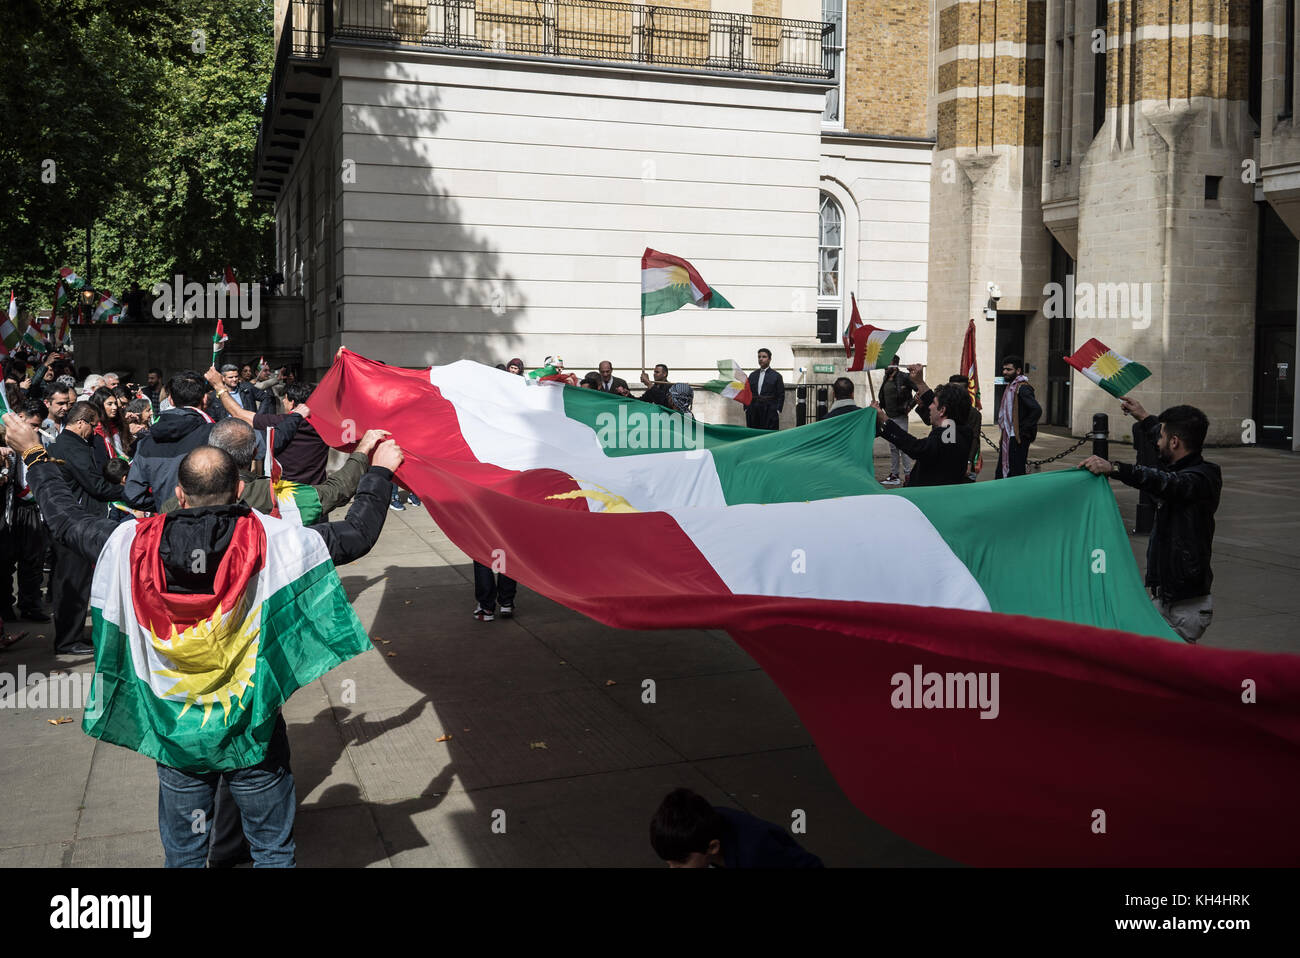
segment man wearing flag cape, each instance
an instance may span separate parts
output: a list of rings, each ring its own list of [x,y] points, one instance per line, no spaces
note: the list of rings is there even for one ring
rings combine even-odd
[[[333,567],[369,553],[382,531],[394,472],[403,462],[403,451],[391,440],[379,443],[345,521],[302,527],[258,513],[238,501],[243,486],[234,460],[224,451],[204,445],[183,458],[174,491],[180,508],[174,513],[121,524],[109,519],[88,519],[76,509],[60,464],[46,453],[34,429],[14,414],[4,415],[8,446],[22,457],[43,516],[55,541],[96,564],[93,590],[95,682],[82,726],[88,734],[148,755],[158,763],[160,834],[168,867],[204,867],[207,856],[216,785],[224,772],[241,813],[256,866],[291,867],[294,863],[293,825],[296,801],[281,707],[293,691],[371,646]]]

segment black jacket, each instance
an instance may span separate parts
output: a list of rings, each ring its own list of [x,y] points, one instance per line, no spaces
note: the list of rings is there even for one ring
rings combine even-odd
[[[900,371],[893,376],[885,380],[880,387],[879,400],[887,415],[890,419],[906,415],[910,410],[914,387],[909,377]]]
[[[229,542],[234,519],[251,511],[247,505],[238,503],[231,505],[185,509],[168,514],[160,548],[166,570],[168,587],[177,592],[211,591],[211,580],[220,564],[219,559]],[[68,482],[54,463],[36,463],[29,472],[31,485],[53,540],[95,562],[111,534],[119,527],[115,520],[106,518],[90,520],[80,513]],[[381,467],[371,467],[361,480],[352,505],[343,521],[320,523],[307,527],[321,535],[336,566],[356,560],[370,551],[382,531],[391,496],[391,471]],[[218,559],[207,563],[207,582],[195,577],[190,562],[196,548]]]
[[[763,379],[763,389],[761,393],[758,388],[759,375],[763,372],[760,368],[750,373],[748,379],[753,399],[746,409],[746,423],[748,427],[774,430],[779,428],[780,413],[783,409],[785,397],[783,378],[775,369],[769,366]]]
[[[96,457],[92,444],[95,439],[85,440],[66,427],[51,445],[48,451],[53,457],[64,461],[63,472],[69,484],[72,502],[83,520],[88,515],[98,518],[106,515],[106,503],[123,499],[123,486],[111,484],[103,477],[101,460]],[[34,481],[29,480],[34,488]]]
[[[137,445],[125,487],[125,500],[136,508],[157,512],[161,503],[173,493],[180,461],[190,450],[206,444],[212,426],[194,409],[183,408],[164,411]]]
[[[1213,576],[1210,564],[1215,526],[1214,516],[1220,500],[1222,481],[1220,468],[1194,453],[1163,469],[1117,463],[1117,477],[1126,484],[1149,493],[1158,500],[1154,528],[1148,540],[1146,583],[1156,596],[1169,603],[1210,594]],[[1156,416],[1148,416],[1139,426],[1158,440],[1160,425]]]
[[[1042,407],[1036,399],[1032,386],[1027,382],[1021,384],[1016,393],[1016,408],[1013,413],[1016,429],[1015,441],[1022,445],[1032,444],[1036,440],[1037,426],[1042,416]]]
[[[255,387],[250,383],[242,381],[230,392],[237,394],[241,407],[254,413],[276,413],[280,411],[274,396]],[[215,390],[208,395],[207,412],[217,422],[230,418],[230,414],[225,408],[221,398],[217,396]]]
[[[929,435],[923,438],[914,437],[889,420],[877,423],[877,433],[916,461],[907,481],[907,487],[933,486],[966,483],[967,479],[967,466],[973,435],[967,424],[954,424],[950,431],[948,426],[933,426]],[[945,434],[949,435],[954,441],[944,442]]]
[[[669,390],[672,384],[666,382],[662,383],[652,382],[651,386],[647,387],[639,398],[645,401],[660,405],[670,410],[674,409],[669,399]]]

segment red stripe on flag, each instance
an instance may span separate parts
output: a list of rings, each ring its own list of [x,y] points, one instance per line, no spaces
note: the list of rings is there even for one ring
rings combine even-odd
[[[706,283],[696,269],[686,259],[646,248],[643,254],[641,265],[642,270],[653,268],[665,268],[675,266],[681,267],[687,271],[690,281],[703,295],[703,301],[707,301],[712,295],[711,287]]]
[[[1110,350],[1096,338],[1090,339],[1072,355],[1063,357],[1066,363],[1081,372],[1086,368],[1090,367],[1097,358]]]
[[[516,472],[477,462],[458,428],[455,409],[428,380],[428,371],[406,371],[373,363],[344,350],[310,399],[313,425],[334,445],[344,421],[384,423],[407,452],[401,482],[418,493],[451,542],[482,563],[504,549],[507,574],[540,593],[610,626],[627,629],[726,629],[757,660],[799,713],[840,786],[863,812],[910,840],[957,860],[978,865],[1281,865],[1300,861],[1300,831],[1293,826],[1292,800],[1300,791],[1300,657],[1189,647],[1172,641],[1020,616],[888,604],[733,595],[684,531],[665,513],[595,514],[580,500],[546,500],[553,490],[577,487],[570,477],[550,470]],[[998,673],[997,718],[981,720],[979,708],[894,708],[895,674],[911,675],[917,665],[926,673]],[[1257,681],[1258,703],[1242,704],[1241,677]],[[1094,808],[1106,812],[1106,834],[1092,832]]]

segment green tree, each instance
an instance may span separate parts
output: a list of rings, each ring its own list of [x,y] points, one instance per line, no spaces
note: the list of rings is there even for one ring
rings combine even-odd
[[[92,281],[97,288],[119,291],[133,280],[147,287],[179,273],[205,280],[230,264],[241,279],[254,279],[272,259],[273,215],[269,205],[252,200],[253,156],[272,59],[271,0],[11,0],[18,10],[0,34],[0,56],[15,67],[0,73],[0,122],[9,134],[0,145],[0,163],[14,173],[0,202],[0,279],[38,309],[49,305],[58,268],[66,264],[84,273],[86,226],[92,224]]]

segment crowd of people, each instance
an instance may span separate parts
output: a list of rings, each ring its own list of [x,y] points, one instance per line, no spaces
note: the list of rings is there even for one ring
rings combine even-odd
[[[363,471],[353,456],[333,476],[327,476],[328,446],[306,420],[312,384],[300,382],[290,366],[273,371],[264,363],[225,364],[204,374],[186,369],[168,377],[160,368],[149,368],[142,382],[128,382],[121,373],[78,371],[69,357],[54,353],[32,369],[33,358],[18,350],[3,362],[5,405],[36,431],[42,447],[61,462],[76,508],[87,517],[126,521],[177,509],[175,491],[180,463],[192,449],[212,445],[233,455],[246,488],[245,501],[268,513],[274,505],[269,476],[261,474],[266,458],[266,435],[273,429],[274,454],[283,481],[313,486],[325,514],[350,499]],[[61,655],[88,655],[94,651],[84,632],[94,564],[54,541],[42,517],[21,456],[7,449],[0,453],[0,644],[12,644],[24,636],[14,622],[52,623],[54,652]],[[401,490],[394,485],[387,507],[398,512],[405,508]],[[421,504],[412,493],[409,504]]]

